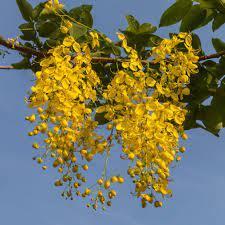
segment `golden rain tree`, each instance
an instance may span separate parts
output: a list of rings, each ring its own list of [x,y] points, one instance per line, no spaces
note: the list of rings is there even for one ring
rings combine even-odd
[[[32,112],[25,119],[31,123],[31,129],[27,134],[34,139],[33,148],[37,150],[34,159],[46,170],[51,166],[58,171],[58,178],[54,184],[58,187],[63,186],[62,196],[72,199],[81,197],[87,199],[87,207],[104,209],[112,204],[112,200],[117,196],[117,184],[125,183],[125,178],[118,173],[114,174],[107,170],[107,164],[114,151],[113,146],[118,143],[121,160],[129,161],[127,173],[133,182],[132,195],[140,199],[143,209],[148,204],[152,204],[156,207],[161,207],[165,198],[172,196],[172,191],[169,187],[171,180],[171,167],[181,160],[181,156],[185,151],[185,147],[180,144],[180,139],[187,140],[186,130],[201,128],[219,137],[219,132],[225,125],[225,84],[224,80],[225,70],[225,43],[219,39],[211,39],[216,52],[207,56],[202,49],[200,39],[193,31],[206,25],[212,21],[212,31],[219,29],[225,22],[225,2],[218,0],[178,0],[168,9],[163,13],[159,27],[172,25],[181,21],[179,34],[171,33],[169,38],[163,38],[156,35],[157,28],[149,23],[140,24],[132,15],[126,16],[128,27],[124,30],[120,30],[117,34],[118,39],[115,43],[103,33],[93,27],[93,19],[91,13],[92,5],[83,5],[69,9],[57,0],[51,0],[42,2],[34,7],[26,0],[16,0],[17,4],[25,22],[19,26],[21,34],[18,38],[10,38],[6,39],[0,36],[0,45],[11,50],[18,51],[23,58],[21,62],[6,66],[1,66],[0,69],[30,69],[33,73],[35,78],[26,100],[27,105]],[[104,167],[94,183],[88,181],[88,172],[90,163],[95,160],[97,154],[102,156]],[[206,106],[203,102],[210,99],[210,104]],[[1,49],[1,55],[8,54],[5,50]],[[100,132],[104,128],[104,134]]]

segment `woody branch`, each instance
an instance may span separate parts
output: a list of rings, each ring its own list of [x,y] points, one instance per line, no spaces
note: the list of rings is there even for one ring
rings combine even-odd
[[[48,54],[47,52],[42,52],[38,50],[24,46],[21,45],[5,39],[0,35],[0,45],[1,45],[9,49],[15,50],[26,54],[31,55],[42,58],[43,58],[49,55]],[[95,63],[113,63],[126,61],[128,59],[120,58],[102,57],[93,57],[92,60]],[[220,52],[199,57],[199,62],[202,61],[215,58],[219,58],[225,55],[225,51],[222,51]],[[0,69],[14,69],[13,66],[0,66]],[[141,60],[142,64],[147,64],[149,63],[151,64],[154,63],[148,60]]]

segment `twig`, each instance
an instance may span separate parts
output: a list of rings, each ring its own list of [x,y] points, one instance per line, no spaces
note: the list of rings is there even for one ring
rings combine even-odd
[[[35,50],[35,49],[23,46],[17,43],[13,43],[7,40],[5,40],[1,35],[0,38],[0,45],[1,45],[9,49],[15,50],[23,53],[28,54],[39,57],[43,58],[49,55],[48,54],[47,52],[42,52],[38,50]],[[109,63],[124,62],[128,61],[128,59],[120,58],[102,57],[93,57],[92,60],[93,63]],[[203,61],[208,59],[217,58],[221,57],[221,56],[225,55],[225,51],[222,51],[220,52],[204,56],[200,56],[199,59],[199,61]],[[141,60],[141,61],[143,65],[150,64],[156,64],[148,60]],[[6,66],[6,68],[3,67],[5,66],[1,66],[0,69],[12,69],[14,68],[10,66]]]
[[[36,50],[35,49],[23,46],[19,45],[21,44],[14,43],[11,41],[5,40],[0,34],[0,45],[1,45],[9,49],[15,50],[20,52],[28,54],[39,57],[43,57],[42,58],[46,56],[46,53],[41,52]]]
[[[199,57],[199,61],[203,61],[209,59],[215,58],[219,58],[224,55],[225,55],[225,51],[220,51],[222,52],[215,53],[210,55],[202,56]]]
[[[0,66],[0,69],[8,70],[12,69],[16,69],[12,66]]]

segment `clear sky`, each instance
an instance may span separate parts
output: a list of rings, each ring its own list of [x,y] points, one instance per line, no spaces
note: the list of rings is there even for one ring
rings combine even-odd
[[[119,189],[119,197],[113,202],[113,206],[105,212],[88,210],[81,201],[67,201],[62,199],[58,191],[53,185],[55,175],[52,171],[45,173],[32,161],[33,151],[31,147],[32,139],[26,136],[29,128],[24,118],[29,112],[26,107],[24,98],[32,83],[32,73],[28,71],[0,71],[0,139],[1,143],[0,152],[0,224],[5,225],[84,225],[88,224],[95,225],[152,225],[225,225],[225,132],[223,131],[219,139],[201,130],[196,130],[189,132],[190,138],[186,144],[188,150],[180,164],[172,171],[174,182],[172,186],[174,194],[173,198],[166,201],[163,208],[157,209],[150,206],[145,209],[141,208],[139,202],[130,196],[131,184],[125,185]],[[108,1],[104,0],[88,1],[68,0],[64,2],[70,6],[76,4],[87,3],[95,5],[93,11],[95,22],[95,27],[104,32],[114,39],[118,28],[124,28],[126,24],[124,16],[128,14],[133,14],[142,22],[150,22],[157,26],[162,12],[174,1],[170,0],[114,0]],[[17,26],[23,22],[14,0],[0,0],[1,4],[0,11],[0,34],[6,37],[16,37],[18,33]],[[208,53],[213,51],[210,41],[211,37],[225,37],[225,27],[221,28],[217,33],[213,34],[208,26],[198,32],[203,40],[203,48]],[[14,52],[4,60],[0,59],[1,66],[19,59],[16,52]],[[177,26],[159,29],[158,34],[166,37],[169,32],[177,32]],[[123,168],[122,161],[117,161],[116,169]],[[39,0],[32,0],[31,3],[36,4]],[[101,165],[94,165],[99,169]]]

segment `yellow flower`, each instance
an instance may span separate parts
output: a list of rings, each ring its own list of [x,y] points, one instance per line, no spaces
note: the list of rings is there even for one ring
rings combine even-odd
[[[154,87],[156,83],[156,82],[153,78],[149,77],[146,79],[146,84],[150,87]]]
[[[63,42],[63,45],[67,47],[71,47],[75,42],[74,38],[71,36],[69,36],[65,38]]]
[[[81,48],[79,44],[80,43],[74,42],[73,41],[73,45],[72,45],[75,52],[79,53],[80,51],[81,53]]]
[[[92,190],[83,186],[87,181],[85,171],[90,170],[88,164],[94,159],[97,154],[109,153],[115,140],[121,144],[121,159],[130,159],[130,166],[127,171],[129,175],[135,182],[135,195],[141,199],[142,207],[151,202],[157,207],[162,207],[162,202],[157,201],[157,195],[168,196],[172,193],[168,188],[171,164],[179,160],[178,152],[184,152],[184,148],[179,148],[179,136],[187,140],[183,126],[187,112],[186,105],[182,101],[183,95],[189,95],[190,91],[188,87],[192,74],[197,72],[197,63],[198,59],[191,45],[191,36],[186,33],[181,33],[163,41],[152,50],[153,62],[159,63],[159,69],[154,71],[141,63],[141,59],[135,49],[129,46],[125,35],[118,33],[118,38],[122,41],[121,45],[127,55],[126,60],[122,62],[114,76],[110,77],[106,88],[104,82],[102,83],[97,70],[92,67],[92,50],[100,45],[98,32],[90,31],[92,42],[91,46],[86,43],[78,44],[72,36],[67,36],[61,45],[49,50],[49,55],[40,61],[40,70],[35,75],[36,79],[32,87],[28,103],[29,107],[35,108],[38,113],[25,118],[33,124],[33,129],[28,136],[42,135],[42,143],[38,144],[34,143],[33,148],[41,148],[39,160],[42,164],[43,159],[50,157],[54,159],[53,166],[60,174],[60,179],[56,181],[55,186],[67,185],[69,190],[65,192],[67,197],[71,197],[72,188],[85,190],[83,193],[76,189],[76,195],[85,198],[91,194]],[[112,205],[106,199],[113,199],[116,195],[116,191],[108,190],[114,182],[123,183],[124,179],[120,176],[113,176],[108,181],[105,176],[101,176],[96,182],[99,188],[106,188],[105,193],[99,189],[97,201],[103,204]],[[98,122],[94,118],[97,113],[104,113],[104,117],[110,122],[106,125],[108,136],[100,135]],[[61,3],[51,1],[47,7],[54,7]],[[181,52],[179,47],[180,42],[186,46],[186,51]],[[68,28],[72,25],[66,20],[61,24]],[[88,163],[84,165],[78,159],[84,160]],[[155,193],[154,196],[148,193]]]
[[[121,33],[117,33],[118,38],[121,40],[125,40],[125,35]]]
[[[65,26],[61,26],[60,29],[61,32],[65,34],[68,33],[69,30],[68,27]]]
[[[135,113],[139,116],[143,116],[145,112],[145,106],[142,104],[138,104],[140,105],[137,105],[135,109]]]
[[[91,34],[92,40],[92,48],[99,47],[100,46],[98,33],[96,32],[89,32],[90,36]]]

